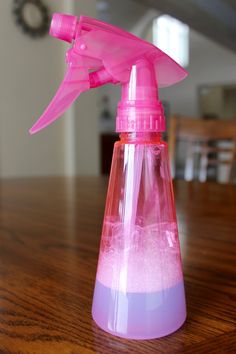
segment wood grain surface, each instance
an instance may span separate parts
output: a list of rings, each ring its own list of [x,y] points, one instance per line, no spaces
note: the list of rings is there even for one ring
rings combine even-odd
[[[174,184],[184,271],[188,312],[187,322],[180,330],[165,338],[147,341],[130,341],[111,336],[98,328],[91,319],[91,307],[107,183],[107,178],[74,178],[11,179],[0,181],[0,353],[38,353],[42,354],[91,353],[133,353],[137,354],[168,353],[236,353],[236,187],[210,183],[200,184],[196,182],[189,183],[180,181]]]

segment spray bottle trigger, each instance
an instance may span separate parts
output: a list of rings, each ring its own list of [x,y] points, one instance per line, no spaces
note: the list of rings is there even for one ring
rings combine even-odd
[[[69,62],[67,71],[63,80],[59,88],[51,102],[44,112],[41,116],[29,131],[31,135],[37,132],[49,125],[61,116],[69,107],[82,92],[89,90],[90,86],[88,69],[80,63]]]

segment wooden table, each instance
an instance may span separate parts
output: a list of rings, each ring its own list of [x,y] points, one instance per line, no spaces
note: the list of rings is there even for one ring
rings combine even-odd
[[[37,179],[4,180],[0,181],[0,353],[38,353],[42,354],[87,353],[133,353],[137,354],[168,353],[236,353],[236,187],[213,184],[188,183],[180,181],[175,184],[175,192],[187,296],[188,316],[186,324],[174,334],[162,339],[146,341],[128,341],[114,337],[100,330],[93,322],[91,316],[91,307],[107,181],[101,178],[81,178],[75,179],[57,178]]]

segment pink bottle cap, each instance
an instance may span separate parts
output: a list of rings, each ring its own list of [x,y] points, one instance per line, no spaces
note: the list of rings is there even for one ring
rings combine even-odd
[[[50,29],[50,35],[57,38],[68,42],[71,43],[73,39],[74,39],[76,34],[77,18],[76,16],[60,14],[61,13],[54,13],[52,19]]]

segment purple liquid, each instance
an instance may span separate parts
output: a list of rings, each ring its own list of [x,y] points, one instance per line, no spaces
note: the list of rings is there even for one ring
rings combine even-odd
[[[183,280],[174,286],[157,292],[141,293],[121,292],[107,287],[98,281],[96,281],[94,295],[92,312],[93,318],[99,327],[111,334],[126,338],[135,339],[145,339],[158,338],[169,334],[177,330],[184,322],[186,318],[186,310],[184,286]]]

